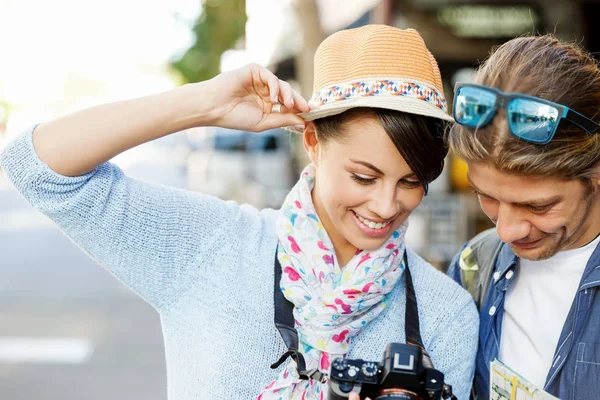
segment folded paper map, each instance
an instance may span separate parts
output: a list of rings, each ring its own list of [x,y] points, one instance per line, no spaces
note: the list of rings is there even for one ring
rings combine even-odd
[[[490,399],[493,400],[557,400],[559,399],[549,394],[528,381],[513,371],[498,360],[494,360],[491,364],[490,373]]]

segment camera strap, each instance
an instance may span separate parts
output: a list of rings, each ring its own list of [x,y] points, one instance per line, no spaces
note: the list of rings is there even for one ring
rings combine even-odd
[[[293,313],[294,305],[290,301],[286,299],[280,288],[280,284],[282,273],[282,269],[276,253],[275,258],[274,291],[274,313],[275,325],[288,349],[280,358],[278,361],[271,365],[272,370],[277,368],[290,357],[296,362],[298,373],[301,379],[307,380],[312,379],[325,383],[328,379],[327,374],[323,373],[317,369],[306,370],[306,365],[305,360],[299,349],[299,343],[298,334],[294,326],[294,320]],[[429,356],[424,348],[420,332],[420,327],[416,295],[408,265],[407,253],[405,250],[404,255],[406,291],[405,334],[407,343],[418,346],[423,350],[424,358],[429,359]]]

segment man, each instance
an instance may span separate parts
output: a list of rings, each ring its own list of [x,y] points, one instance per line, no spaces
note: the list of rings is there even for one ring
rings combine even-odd
[[[469,288],[468,270],[479,261],[481,283],[479,287],[480,339],[475,380],[475,391],[478,399],[489,399],[490,363],[496,358],[528,380],[561,399],[600,399],[600,249],[600,108],[600,70],[595,60],[575,45],[561,42],[552,35],[514,38],[497,49],[478,70],[474,84],[457,84],[453,111],[457,124],[448,135],[450,149],[467,163],[469,180],[484,212],[496,226],[495,233],[487,234],[486,242],[498,241],[499,246],[482,246],[477,255],[468,243],[455,258],[447,272],[458,282]],[[491,259],[488,276],[481,259],[486,257]]]

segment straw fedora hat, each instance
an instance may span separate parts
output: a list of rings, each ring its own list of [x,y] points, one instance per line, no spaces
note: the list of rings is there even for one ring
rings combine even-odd
[[[385,25],[368,25],[358,28],[339,31],[326,38],[317,49],[314,59],[314,79],[313,94],[309,102],[312,111],[298,115],[309,121],[338,114],[355,107],[374,107],[394,110],[453,121],[448,112],[438,65],[419,34],[413,29],[400,29]]]

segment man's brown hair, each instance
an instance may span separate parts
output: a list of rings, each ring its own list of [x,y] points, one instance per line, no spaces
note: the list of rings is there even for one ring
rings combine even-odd
[[[562,42],[552,34],[537,36],[526,36],[513,39],[498,47],[480,67],[475,75],[475,83],[491,86],[506,92],[517,92],[538,97],[564,105],[596,121],[600,122],[600,70],[595,59],[576,44]],[[600,163],[600,134],[591,135],[563,118],[552,141],[544,145],[536,145],[523,141],[509,132],[504,109],[500,108],[490,124],[477,130],[467,128],[457,124],[448,132],[448,144],[456,156],[468,162],[481,162],[490,163],[501,171],[536,176],[552,176],[570,179],[588,180],[593,177]]]

